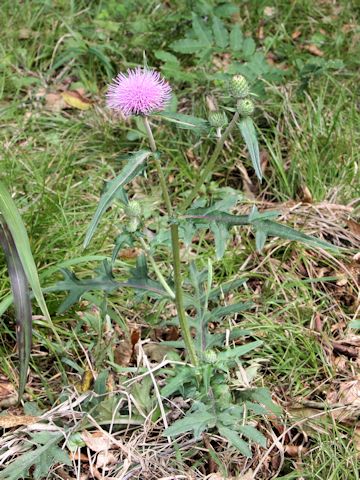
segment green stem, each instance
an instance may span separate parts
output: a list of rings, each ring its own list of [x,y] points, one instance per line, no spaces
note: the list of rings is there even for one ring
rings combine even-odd
[[[148,248],[144,239],[140,237],[139,239],[142,246],[144,250],[146,255],[150,262],[157,276],[159,281],[163,287],[167,292],[172,299],[175,299],[175,294],[166,281],[156,263]]]
[[[235,112],[234,116],[227,127],[224,132],[218,140],[216,146],[212,155],[210,159],[202,170],[202,173],[192,190],[180,206],[179,209],[184,212],[191,204],[196,196],[200,188],[207,179],[207,178],[212,171],[215,164],[223,148],[225,142],[227,138],[233,129],[235,125],[239,118],[239,113]]]
[[[175,302],[181,330],[186,348],[191,362],[194,366],[198,365],[198,360],[196,354],[194,345],[184,307],[182,285],[179,239],[178,226],[176,223],[171,223],[171,240],[173,260],[175,291]],[[149,140],[150,147],[154,154],[154,159],[155,165],[159,178],[163,196],[169,217],[173,217],[174,214],[169,195],[166,182],[161,164],[158,157],[156,145],[147,116],[143,117],[143,121]]]
[[[180,325],[185,344],[186,345],[191,362],[194,366],[198,365],[198,361],[195,350],[189,326],[184,307],[182,285],[180,255],[179,240],[178,225],[174,223],[171,226],[171,235],[173,259],[175,286],[176,306]]]

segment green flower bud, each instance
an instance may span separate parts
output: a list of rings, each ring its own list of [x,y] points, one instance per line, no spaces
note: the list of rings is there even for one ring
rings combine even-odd
[[[248,83],[245,77],[241,75],[234,75],[230,82],[230,94],[236,98],[245,98],[249,95],[250,91]]]
[[[242,116],[251,116],[253,113],[255,109],[254,103],[249,99],[241,99],[243,100],[239,100],[237,104],[237,109],[238,113]]]
[[[140,224],[140,222],[138,218],[136,217],[132,217],[129,221],[126,226],[126,230],[130,233],[132,233],[136,232]]]
[[[208,120],[211,126],[217,128],[221,128],[227,125],[228,124],[228,120],[226,114],[223,112],[218,111],[214,111],[209,113]]]
[[[217,401],[224,405],[230,403],[231,403],[232,399],[230,389],[228,385],[224,384],[217,384],[212,387],[216,401]]]
[[[211,364],[215,364],[217,360],[217,355],[215,351],[210,349],[203,352],[203,361],[206,363]]]
[[[142,209],[140,203],[134,200],[132,200],[126,206],[124,210],[126,215],[129,217],[141,217],[142,213]]]

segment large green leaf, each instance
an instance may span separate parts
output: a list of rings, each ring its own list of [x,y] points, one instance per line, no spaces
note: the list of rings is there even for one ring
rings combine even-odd
[[[239,450],[242,454],[248,458],[251,458],[252,454],[248,444],[233,430],[218,423],[218,427],[219,433],[229,441],[229,443]]]
[[[8,268],[15,310],[16,320],[16,329],[17,343],[19,355],[19,386],[18,397],[20,401],[25,389],[31,349],[32,331],[32,313],[29,286],[26,275],[24,270],[11,233],[2,216],[0,214],[0,244],[3,248]]]
[[[238,23],[233,26],[233,27],[230,33],[230,48],[232,52],[239,52],[242,48],[243,39],[243,35],[239,24]]]
[[[299,241],[306,244],[316,247],[324,248],[329,249],[338,249],[333,245],[332,245],[327,242],[293,229],[292,228],[278,223],[270,220],[257,220],[253,222],[253,224],[258,232],[259,231],[263,233],[263,235],[269,236],[280,237],[288,240],[295,241]]]
[[[238,126],[246,144],[252,161],[253,167],[257,176],[261,183],[262,179],[262,175],[260,159],[259,149],[257,137],[254,125],[252,120],[249,116],[244,118],[238,122]]]
[[[264,448],[266,448],[266,442],[267,444],[266,438],[261,432],[254,427],[250,425],[242,425],[237,428],[240,433],[241,433],[250,440],[251,440],[258,444]]]
[[[121,188],[128,183],[142,171],[144,162],[153,153],[149,150],[141,150],[133,154],[132,154],[127,157],[128,161],[118,176],[108,183],[106,190],[101,197],[95,214],[88,228],[84,242],[84,248],[87,247],[93,235],[102,216],[111,203],[116,197]]]
[[[213,31],[215,39],[215,42],[218,47],[222,49],[226,48],[229,42],[229,34],[224,24],[217,16],[213,16],[212,18],[213,26]]]
[[[96,277],[80,279],[71,271],[65,268],[61,269],[64,279],[53,286],[45,288],[45,292],[50,292],[67,291],[68,295],[58,309],[58,313],[62,313],[79,301],[82,296],[86,293],[95,290],[99,290],[107,292],[111,292],[120,288],[129,288],[143,292],[156,295],[158,297],[168,297],[168,293],[163,288],[161,284],[148,277],[147,272],[139,271],[139,264],[142,260],[142,257],[137,259],[137,267],[132,270],[132,275],[127,282],[119,282],[114,279],[110,264],[105,260],[100,269],[98,269]]]
[[[10,231],[28,281],[35,297],[42,312],[52,328],[57,339],[60,340],[52,324],[50,316],[44,299],[39,280],[37,270],[31,251],[29,239],[25,227],[15,204],[6,188],[2,182],[0,182],[0,211]]]
[[[0,472],[0,480],[19,480],[25,478],[29,478],[29,469],[34,465],[34,470],[30,476],[35,480],[42,480],[48,477],[49,471],[54,464],[65,464],[71,467],[71,461],[68,454],[57,445],[62,439],[62,433],[44,432],[33,434],[31,444],[37,447],[28,451],[18,456],[16,460],[7,465],[5,469]]]
[[[229,361],[230,360],[234,360],[257,348],[262,345],[262,341],[258,340],[258,341],[251,342],[247,344],[230,348],[218,354],[218,358],[219,362]]]
[[[211,227],[212,224],[217,224],[222,223],[228,227],[234,226],[249,225],[253,226],[258,233],[257,240],[257,247],[262,247],[264,243],[264,239],[269,236],[279,237],[293,241],[299,241],[310,246],[337,250],[337,247],[325,241],[321,240],[269,219],[274,217],[277,213],[272,211],[268,212],[258,212],[253,210],[249,215],[233,215],[226,212],[218,211],[214,211],[208,212],[207,208],[190,209],[183,217],[196,225]]]
[[[198,410],[195,412],[186,414],[184,418],[176,421],[164,431],[163,436],[177,436],[189,432],[193,431],[195,438],[198,438],[201,434],[205,430],[215,422],[214,414],[205,410]]]
[[[0,181],[0,212],[11,234],[16,250],[18,254],[28,282],[39,306],[51,329],[57,341],[60,343],[60,338],[51,320],[50,316],[41,288],[36,266],[31,251],[29,239],[23,222],[14,202],[4,184]]]
[[[211,31],[206,25],[204,21],[197,15],[193,12],[192,15],[192,27],[200,42],[205,45],[209,45],[211,44],[213,40]]]

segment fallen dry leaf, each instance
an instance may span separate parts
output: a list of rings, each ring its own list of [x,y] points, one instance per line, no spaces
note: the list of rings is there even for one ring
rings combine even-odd
[[[148,343],[143,346],[144,351],[149,359],[149,360],[153,362],[160,363],[162,362],[165,356],[171,352],[175,352],[176,350],[171,347],[164,345],[160,343]]]
[[[285,452],[288,456],[293,457],[299,457],[303,454],[307,452],[308,449],[302,445],[286,445],[285,448]]]
[[[355,428],[353,434],[353,441],[355,445],[356,449],[356,450],[360,455],[360,425],[358,424]]]
[[[360,224],[357,222],[351,219],[348,219],[346,222],[347,225],[350,231],[355,235],[360,237]]]
[[[103,432],[99,431],[92,433],[86,430],[84,430],[81,434],[82,439],[85,443],[87,447],[91,450],[95,452],[100,452],[108,450],[113,445],[111,438]]]
[[[300,30],[296,30],[291,34],[291,38],[294,40],[295,40],[301,36],[302,32]]]
[[[307,203],[311,203],[313,202],[313,198],[311,193],[309,189],[306,185],[301,185],[301,186],[299,189],[299,196],[302,202]]]
[[[335,387],[337,387],[330,391],[327,395],[326,399],[328,403],[333,404],[340,404],[345,405],[360,406],[360,379],[355,379],[350,381],[339,382]]]
[[[60,93],[49,93],[45,95],[45,108],[50,111],[53,112],[57,113],[64,109],[66,107],[66,103],[64,99]]]
[[[2,376],[0,376],[0,408],[7,408],[16,404],[18,400],[18,395],[13,385],[8,381],[6,377]]]
[[[34,33],[31,29],[25,28],[21,28],[19,31],[18,35],[18,39],[20,40],[24,40],[28,39],[32,37]]]
[[[116,364],[123,366],[128,366],[132,357],[133,347],[130,339],[124,339],[126,340],[121,340],[114,350],[114,359]]]
[[[317,46],[313,44],[308,44],[310,45],[304,45],[303,48],[305,50],[312,54],[312,55],[321,57],[324,56],[324,52],[317,47]]]
[[[19,415],[21,416],[11,415],[3,415],[5,416],[0,416],[0,427],[5,428],[10,428],[25,425],[30,425],[35,423],[39,421],[39,417],[29,416],[24,415],[26,416]]]
[[[119,255],[120,259],[132,259],[138,257],[141,252],[142,251],[138,248],[123,248],[125,249],[121,249]]]
[[[87,110],[91,107],[92,103],[90,100],[85,97],[80,93],[78,91],[74,90],[75,91],[65,91],[61,93],[62,98],[63,98],[67,105],[73,108],[81,110]]]
[[[264,9],[264,15],[267,17],[273,17],[276,13],[276,9],[275,7],[267,6]]]
[[[120,341],[114,351],[114,356],[115,362],[119,365],[124,366],[128,366],[134,354],[134,348],[140,338],[140,328],[134,328],[131,332],[130,337]]]
[[[96,463],[96,467],[99,468],[104,468],[108,467],[108,468],[112,465],[116,464],[119,460],[110,452],[104,451],[100,451],[97,456]]]

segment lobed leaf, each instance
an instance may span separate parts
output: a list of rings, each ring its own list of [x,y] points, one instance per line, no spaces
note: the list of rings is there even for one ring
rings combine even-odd
[[[220,434],[228,440],[230,444],[239,450],[242,454],[248,458],[251,458],[252,454],[248,444],[233,430],[220,424],[218,424],[218,429]]]
[[[259,347],[263,342],[259,340],[257,341],[251,342],[247,344],[230,348],[218,354],[218,358],[219,362],[229,361],[230,360],[234,360]]]
[[[214,415],[206,410],[198,410],[193,413],[186,414],[184,418],[176,421],[164,431],[163,436],[177,436],[189,432],[193,431],[196,439],[201,435],[201,433],[207,429],[209,425],[213,424],[214,420]]]
[[[218,17],[214,15],[212,18],[212,22],[213,24],[212,26],[216,44],[219,48],[224,49],[226,48],[229,42],[229,34],[224,24]]]

